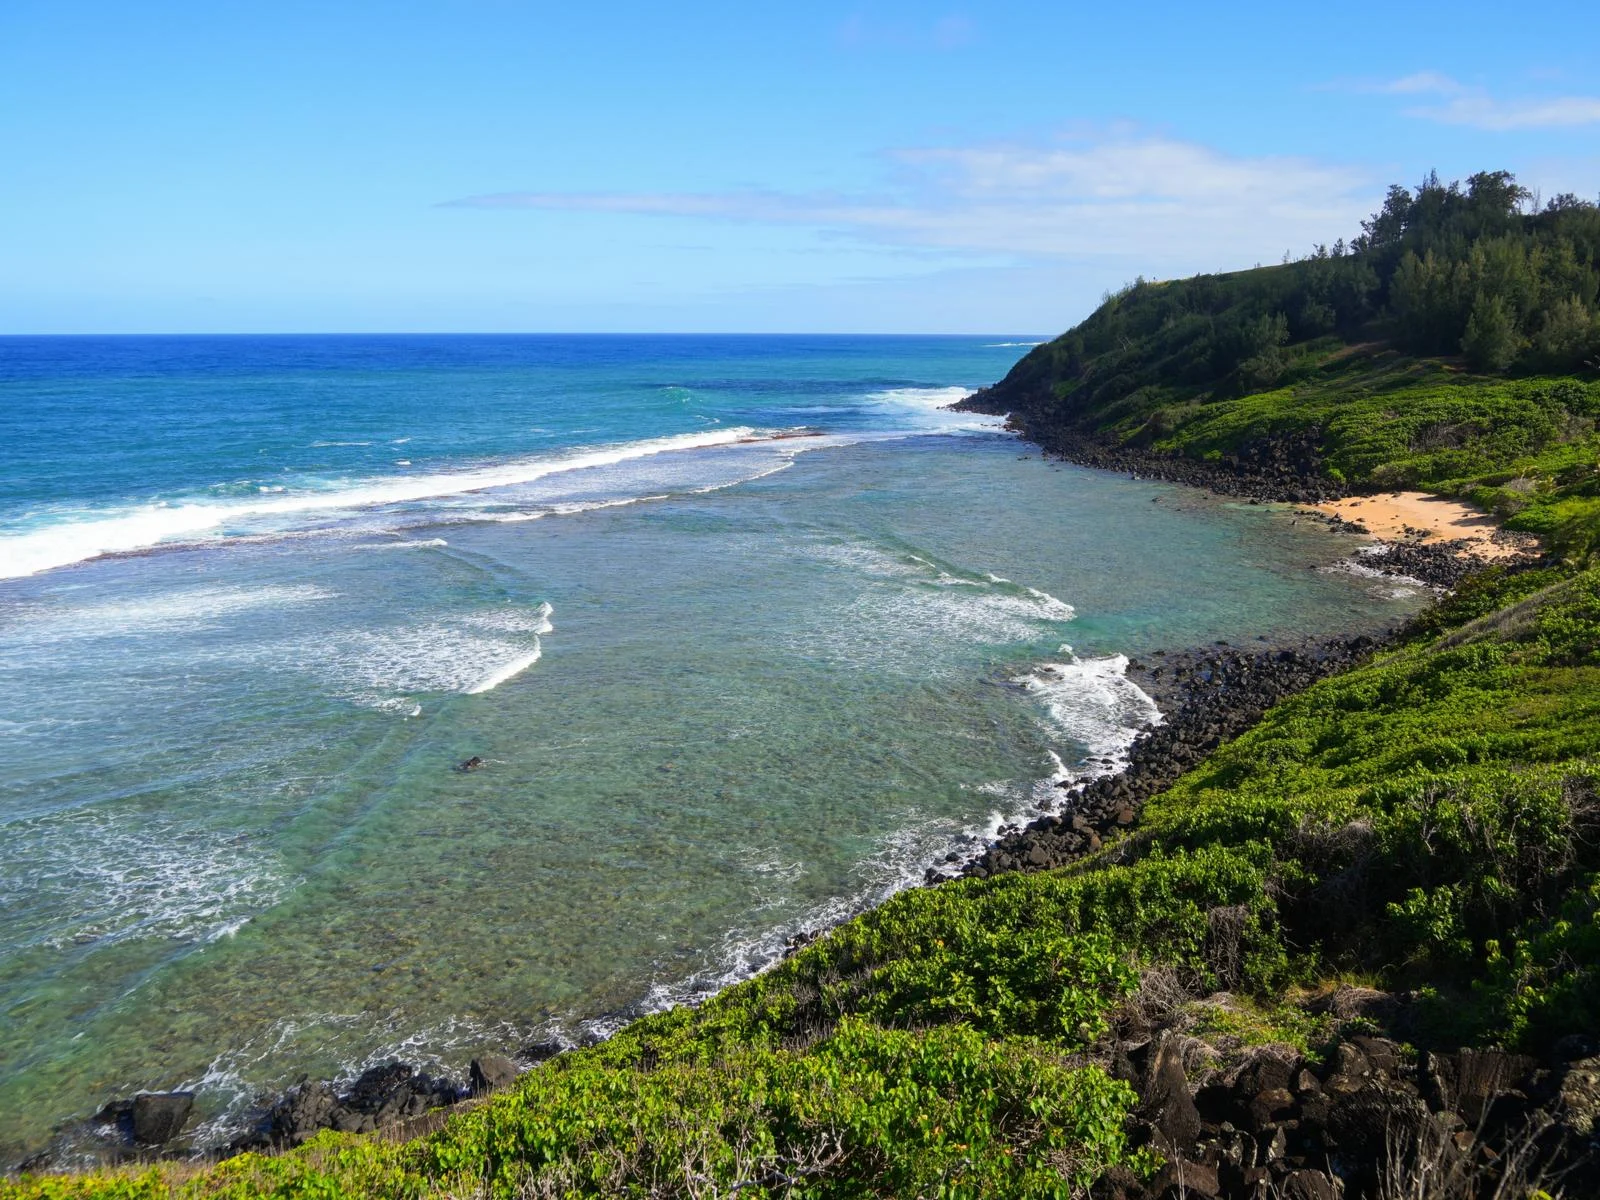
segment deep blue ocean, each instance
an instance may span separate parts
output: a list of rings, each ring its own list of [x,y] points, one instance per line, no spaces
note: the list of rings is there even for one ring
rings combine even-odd
[[[1123,674],[1127,656],[1166,647],[1377,628],[1413,612],[1423,597],[1327,568],[1350,542],[1282,512],[1049,462],[989,420],[942,407],[1005,373],[1033,340],[1025,337],[331,336],[0,339],[0,1156],[39,1148],[56,1124],[137,1089],[196,1088],[208,1138],[223,1139],[255,1096],[307,1074],[338,1078],[390,1057],[456,1071],[475,1053],[608,1028],[631,1013],[700,995],[769,964],[792,933],[836,920],[920,878],[923,868],[1059,794],[1054,781],[1111,769],[1156,708]]]

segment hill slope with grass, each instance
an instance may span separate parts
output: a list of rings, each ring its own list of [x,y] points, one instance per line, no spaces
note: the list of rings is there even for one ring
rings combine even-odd
[[[1468,499],[1506,519],[1511,528],[1555,538],[1563,550],[1589,548],[1600,511],[1600,207],[1565,195],[1529,212],[1528,195],[1503,171],[1472,176],[1465,188],[1430,178],[1414,191],[1396,187],[1357,239],[1280,266],[1167,282],[1139,281],[1106,300],[1086,321],[1027,355],[1002,381],[966,402],[979,411],[1013,414],[1022,431],[1047,447],[1099,465],[1162,471],[1164,464],[1192,482],[1236,477],[1266,497],[1307,499],[1340,493],[1415,488]]]

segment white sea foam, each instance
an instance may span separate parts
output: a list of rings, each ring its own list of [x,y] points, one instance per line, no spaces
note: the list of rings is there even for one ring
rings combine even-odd
[[[880,406],[898,408],[913,412],[945,413],[950,405],[956,403],[972,394],[972,389],[954,386],[950,387],[921,387],[895,388],[869,393],[866,398]]]
[[[261,1094],[284,1090],[304,1076],[306,1062],[337,1056],[343,1065],[331,1082],[346,1089],[367,1069],[399,1060],[440,1077],[453,1075],[462,1084],[461,1065],[473,1055],[527,1044],[549,1034],[546,1026],[520,1026],[508,1021],[486,1021],[460,1015],[421,1026],[412,1021],[402,1007],[384,1012],[324,1012],[281,1018],[258,1034],[216,1056],[201,1075],[185,1080],[179,1088],[200,1094],[210,1115],[190,1134],[195,1146],[222,1146],[244,1131]]]
[[[870,393],[865,399],[894,413],[915,432],[951,433],[1000,430],[1005,426],[1004,418],[983,414],[950,411],[950,406],[970,396],[973,389],[962,387],[942,387],[938,388],[899,388]]]
[[[534,664],[541,656],[542,651],[536,640],[536,645],[532,649],[496,667],[462,690],[466,694],[481,694],[492,690]]]
[[[983,348],[1014,348],[1035,347],[1046,343],[1042,341],[1012,341],[997,343],[985,344]]]
[[[1162,722],[1160,711],[1151,697],[1125,676],[1129,660],[1123,655],[1084,659],[1071,654],[1071,647],[1063,646],[1068,661],[1043,664],[1033,671],[1011,680],[1034,697],[1044,711],[1046,727],[1052,735],[1084,749],[1084,760],[1099,760],[1087,774],[1099,774],[1126,766],[1128,752],[1141,731]],[[1079,778],[1082,774],[1062,767],[1062,778]]]
[[[35,603],[15,610],[0,627],[7,635],[35,642],[154,634],[211,627],[237,614],[264,609],[295,607],[336,598],[336,593],[318,586],[306,584],[240,588],[218,587],[185,588],[154,595],[85,603]]]
[[[898,815],[897,827],[857,869],[857,886],[846,894],[803,908],[784,922],[741,926],[726,933],[705,967],[677,981],[654,983],[636,1008],[581,1024],[586,1032],[607,1037],[634,1016],[684,1003],[696,1003],[781,961],[795,935],[830,928],[921,882],[925,868],[954,852],[965,857],[997,838],[1001,829],[1043,809],[1058,808],[1067,795],[1058,783],[1081,782],[1124,769],[1129,751],[1140,733],[1163,719],[1153,700],[1124,675],[1129,660],[1123,655],[1081,660],[1063,645],[1067,661],[1047,664],[1013,681],[1036,698],[1047,732],[1069,746],[1081,765],[1069,768],[1054,749],[1045,751],[1053,767],[1048,777],[1026,785],[995,785],[982,789],[1001,803],[982,822],[966,825],[912,811]],[[774,849],[756,850],[744,867],[755,875],[792,882],[804,876],[804,864],[788,861]],[[767,899],[754,905],[750,917],[782,906]]]
[[[529,483],[558,473],[596,468],[657,455],[741,444],[760,437],[753,428],[733,428],[656,438],[460,471],[364,480],[323,490],[270,498],[148,506],[103,517],[65,521],[30,531],[0,536],[0,578],[29,575],[109,553],[146,548],[179,537],[213,531],[236,521],[405,503]]]
[[[252,916],[282,901],[298,882],[276,854],[237,834],[192,829],[149,813],[95,808],[48,814],[8,824],[0,853],[0,909],[15,914],[7,929],[7,941],[23,945],[108,945],[141,937],[201,943],[230,935]]]
[[[670,498],[667,494],[617,498],[606,500],[565,502],[553,505],[548,511],[548,515],[574,515],[606,509],[629,506],[638,503],[660,501]]]
[[[948,668],[928,647],[951,639],[995,645],[1029,642],[1059,634],[1059,625],[1074,618],[1073,607],[1046,592],[993,577],[962,572],[913,553],[898,554],[863,542],[818,543],[810,549],[813,556],[861,575],[862,586],[856,599],[848,604],[842,621],[837,614],[817,614],[828,621],[825,630],[796,629],[796,636],[804,639],[808,652],[846,661],[863,668],[892,669],[938,674]]]
[[[405,695],[416,692],[464,692],[506,664],[531,652],[527,644],[488,636],[441,621],[376,630],[346,631],[300,647],[312,664],[334,684],[334,692],[376,707],[387,704],[397,693]]]
[[[1072,606],[1041,590],[1024,586],[1023,590],[1037,601],[1043,614],[1053,620],[1064,621],[1074,619],[1075,611]]]
[[[493,612],[466,614],[455,618],[459,623],[477,628],[508,633],[528,633],[539,635],[553,633],[553,606],[546,601],[530,612],[515,609]]]
[[[280,648],[269,648],[269,658],[301,663],[321,677],[332,694],[363,706],[410,716],[420,713],[416,693],[483,694],[530,668],[542,655],[541,636],[553,632],[552,606],[545,602],[533,609],[513,609],[455,615],[424,622],[377,629],[336,630]]]
[[[496,523],[518,523],[538,520],[552,516],[574,516],[602,510],[665,501],[673,498],[674,492],[653,492],[647,494],[624,496],[601,499],[554,502],[547,508],[506,512],[475,513],[463,519]],[[791,468],[795,455],[803,450],[817,448],[811,445],[791,447],[783,445],[776,462],[755,470],[711,483],[683,489],[678,495],[703,495],[746,484]]]
[[[433,548],[443,548],[448,546],[448,542],[442,538],[432,538],[417,540],[399,540],[376,543],[367,543],[354,546],[351,549],[362,550],[424,549]]]
[[[794,464],[794,456],[803,450],[815,449],[820,447],[809,446],[791,450],[787,448],[777,463],[765,469],[737,479],[706,485],[691,489],[691,494],[700,495],[712,493],[755,481],[790,469]]]
[[[1343,574],[1378,582],[1384,585],[1369,590],[1376,598],[1405,599],[1427,591],[1441,592],[1445,589],[1435,588],[1420,579],[1368,565],[1353,558],[1347,558],[1321,568],[1324,573]],[[1356,554],[1366,558],[1381,558],[1389,553],[1390,547],[1380,542],[1357,549]]]
[[[748,920],[726,934],[702,968],[682,978],[653,984],[636,1010],[585,1023],[587,1031],[607,1036],[636,1013],[696,1001],[779,962],[795,934],[830,927],[921,881],[925,868],[954,852],[965,857],[995,838],[1003,826],[1062,803],[1066,794],[1057,784],[1081,781],[1121,769],[1138,734],[1162,719],[1153,701],[1125,676],[1126,657],[1080,659],[1063,646],[1064,661],[1047,663],[1011,682],[1031,696],[1050,745],[1044,752],[1049,768],[1044,778],[995,784],[981,789],[995,805],[973,824],[910,810],[895,817],[897,827],[857,869],[855,885],[831,899],[795,910],[785,919],[771,919],[788,905],[782,894],[766,896],[752,907]],[[809,652],[831,652],[873,667],[906,666],[925,672],[941,669],[928,647],[952,636],[998,644],[1039,639],[1073,618],[1073,608],[1050,593],[991,574],[968,574],[916,552],[897,552],[861,541],[833,541],[812,546],[815,558],[861,576],[864,592],[843,618],[827,614],[827,631],[799,631]],[[794,883],[804,875],[804,867],[769,848],[754,852],[743,868],[764,880]]]

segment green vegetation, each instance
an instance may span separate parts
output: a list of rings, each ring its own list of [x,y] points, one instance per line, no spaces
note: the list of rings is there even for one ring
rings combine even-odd
[[[1382,490],[1419,489],[1467,500],[1501,517],[1510,528],[1554,539],[1566,548],[1594,517],[1600,495],[1600,381],[1539,377],[1521,380],[1465,378],[1436,362],[1405,358],[1391,351],[1345,357],[1330,363],[1294,385],[1217,402],[1193,405],[1165,418],[1167,433],[1149,438],[1152,449],[1193,456],[1246,456],[1253,445],[1310,428],[1317,430],[1319,455],[1329,476]]]
[[[196,1174],[175,1167],[27,1180],[9,1187],[11,1197],[625,1195],[875,1196],[1076,1196],[1109,1163],[1152,1169],[1152,1155],[1131,1149],[1122,1130],[1134,1095],[1105,1072],[1109,1032],[1155,974],[1179,981],[1191,1004],[1222,988],[1239,999],[1202,1005],[1199,1027],[1246,1044],[1281,1039],[1313,1050],[1337,1029],[1296,1007],[1294,997],[1351,974],[1389,986],[1426,988],[1424,1038],[1536,1048],[1569,1031],[1600,1027],[1600,574],[1554,568],[1483,576],[1424,621],[1398,650],[1291,699],[1148,805],[1135,833],[1075,867],[908,891],[805,948],[777,968],[702,1005],[643,1019],[600,1046],[563,1056],[526,1075],[514,1090],[448,1119],[440,1131],[400,1144],[331,1133],[279,1157],[247,1156]]]
[[[1082,435],[1117,446],[1250,468],[1286,445],[1329,479],[1360,491],[1413,487],[1469,499],[1509,519],[1511,527],[1554,538],[1562,550],[1586,555],[1594,546],[1600,507],[1600,297],[1600,208],[1565,195],[1526,213],[1529,197],[1506,172],[1473,175],[1465,189],[1430,177],[1414,192],[1396,186],[1356,240],[1282,266],[1162,283],[1140,281],[1112,297],[1080,325],[1032,352],[986,396],[986,406],[1014,410],[1046,445]]]

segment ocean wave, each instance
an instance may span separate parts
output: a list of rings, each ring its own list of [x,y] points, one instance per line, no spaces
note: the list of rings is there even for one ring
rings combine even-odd
[[[1011,341],[1007,342],[984,344],[983,348],[1014,348],[1035,347],[1046,344],[1044,341]]]
[[[465,614],[381,629],[341,630],[264,650],[270,660],[299,662],[320,677],[329,694],[365,707],[411,716],[420,714],[417,693],[479,695],[490,691],[531,667],[542,656],[541,636],[553,632],[553,608],[547,601],[533,609]]]
[[[664,500],[669,498],[668,494],[646,495],[648,496],[627,497],[605,500],[567,502],[554,504],[547,511],[547,515],[573,515],[612,508],[629,506],[633,504]]]
[[[105,946],[143,937],[202,944],[232,934],[253,916],[281,902],[298,883],[278,856],[239,834],[196,830],[150,814],[96,808],[48,814],[7,825],[0,861],[0,908],[10,913],[5,940],[14,945]]]
[[[550,602],[543,602],[530,612],[513,610],[468,614],[456,618],[460,623],[478,628],[500,632],[542,635],[553,632],[552,618],[554,610]]]
[[[983,414],[952,411],[951,406],[971,395],[973,389],[964,387],[913,387],[888,389],[867,394],[864,399],[890,415],[902,428],[898,431],[886,431],[871,435],[874,441],[909,434],[933,434],[992,433],[1004,430],[1005,418]]]
[[[840,894],[814,903],[791,904],[791,887],[804,879],[807,865],[779,846],[750,847],[733,866],[779,892],[756,896],[746,914],[709,947],[698,967],[685,973],[676,957],[662,961],[661,970],[674,976],[645,982],[637,1002],[599,1016],[556,1018],[528,1027],[463,1018],[411,1027],[400,1009],[387,1014],[328,1014],[281,1020],[264,1034],[217,1057],[203,1076],[183,1086],[223,1099],[226,1107],[200,1131],[200,1142],[218,1143],[233,1135],[262,1088],[281,1088],[300,1076],[307,1056],[340,1055],[335,1084],[347,1085],[368,1067],[398,1059],[438,1073],[458,1072],[468,1056],[548,1039],[569,1046],[610,1036],[638,1017],[685,1004],[697,1004],[784,961],[797,936],[828,930],[920,883],[926,868],[953,853],[966,858],[999,836],[1001,828],[1050,806],[1058,808],[1067,793],[1054,785],[1061,780],[1082,780],[1120,770],[1138,733],[1161,720],[1153,701],[1125,676],[1128,660],[1123,655],[1081,659],[1062,646],[1066,661],[1046,663],[1014,680],[1037,701],[1050,735],[1070,742],[1084,765],[1068,769],[1053,749],[1045,753],[1055,768],[1047,779],[1031,786],[1004,785],[990,792],[997,802],[980,820],[968,822],[908,810],[896,815],[896,826],[856,868],[854,884]]]
[[[668,436],[459,471],[406,477],[372,478],[320,491],[224,502],[194,502],[152,505],[108,516],[63,521],[27,532],[0,535],[0,578],[26,576],[111,553],[144,549],[177,538],[210,532],[236,521],[406,503],[529,483],[554,474],[609,466],[639,458],[764,441],[769,437],[747,426]]]
[[[1436,592],[1441,590],[1417,578],[1371,566],[1353,559],[1344,559],[1318,569],[1327,574],[1343,574],[1380,583],[1386,586],[1370,589],[1370,593],[1379,598],[1396,599],[1405,599],[1423,592]],[[1365,557],[1379,558],[1388,552],[1389,547],[1379,544],[1358,549],[1357,553]]]
[[[812,556],[861,576],[858,598],[848,604],[844,620],[828,619],[827,629],[797,631],[806,641],[808,651],[843,660],[860,667],[940,674],[948,668],[941,660],[928,654],[928,646],[950,638],[994,646],[1030,642],[1059,635],[1061,624],[1075,619],[1074,607],[1044,591],[985,574],[967,572],[912,552],[896,552],[864,542],[824,542],[811,547]]]
[[[449,546],[445,538],[432,538],[417,540],[400,540],[376,543],[363,543],[350,548],[357,550],[380,550],[443,548]]]
[[[589,500],[556,502],[546,508],[505,512],[486,512],[461,516],[462,520],[495,523],[519,523],[539,520],[552,516],[574,516],[596,511],[671,500],[675,495],[705,495],[752,482],[791,468],[798,452],[818,448],[807,444],[803,447],[783,446],[775,463],[734,477],[698,486],[688,487],[679,492],[652,492],[648,494]]]
[[[410,692],[460,693],[530,652],[530,647],[439,622],[380,630],[356,630],[297,647],[304,653],[309,652],[320,674],[328,677],[332,693],[372,707],[389,707],[398,693],[408,700]]]
[[[543,651],[536,638],[532,649],[496,667],[462,690],[464,694],[473,695],[485,693],[514,677],[538,661]]]
[[[926,867],[953,848],[970,849],[981,844],[985,829],[912,811],[899,814],[899,828],[882,838],[874,851],[857,864],[855,884],[839,895],[796,907],[787,917],[772,921],[770,914],[785,902],[758,898],[748,911],[745,920],[726,931],[706,953],[700,967],[676,978],[651,980],[637,1002],[617,1012],[579,1021],[573,1031],[560,1031],[570,1039],[608,1037],[637,1017],[684,1004],[697,1004],[720,991],[766,971],[783,960],[796,937],[832,928],[886,901],[895,894],[920,882]],[[772,849],[754,851],[742,868],[755,876],[792,884],[804,876],[804,864],[788,861]]]
[[[1081,770],[1062,767],[1060,778],[1073,780],[1123,769],[1127,765],[1129,751],[1140,732],[1163,721],[1155,701],[1125,675],[1129,660],[1122,655],[1083,659],[1072,654],[1069,646],[1061,647],[1068,661],[1042,664],[1033,671],[1010,680],[1031,695],[1043,710],[1046,727],[1051,735],[1083,748],[1083,760],[1096,765]]]
[[[896,406],[914,410],[940,411],[972,394],[972,389],[958,386],[918,387],[894,388],[868,393],[866,399],[879,404]]]
[[[317,1012],[278,1019],[261,1032],[216,1056],[202,1073],[179,1084],[180,1090],[195,1092],[204,1099],[207,1114],[190,1135],[196,1146],[223,1146],[246,1130],[263,1093],[281,1092],[305,1077],[306,1062],[330,1061],[339,1063],[330,1080],[337,1088],[347,1088],[367,1069],[399,1060],[427,1072],[464,1082],[462,1064],[474,1054],[501,1053],[547,1035],[546,1025],[520,1026],[509,1021],[489,1021],[461,1015],[419,1026],[399,1007],[387,1011]]]
[[[0,632],[31,643],[155,634],[211,627],[226,618],[256,610],[299,606],[337,598],[337,593],[315,584],[250,587],[211,587],[187,588],[155,595],[86,603],[31,604],[13,609],[8,618],[0,621]]]

